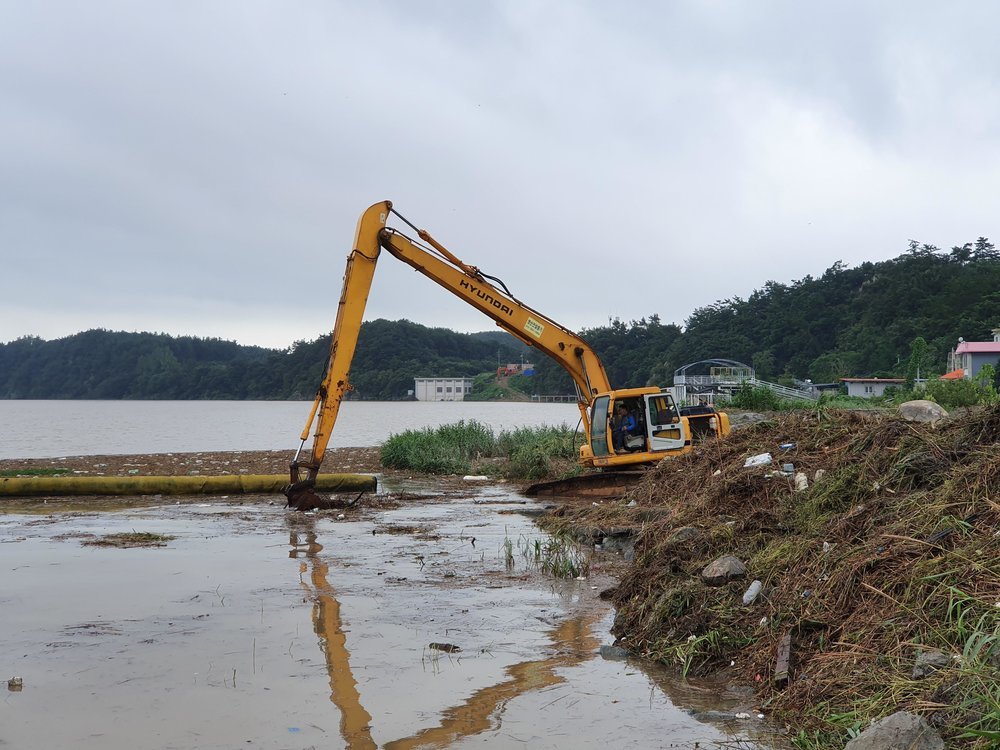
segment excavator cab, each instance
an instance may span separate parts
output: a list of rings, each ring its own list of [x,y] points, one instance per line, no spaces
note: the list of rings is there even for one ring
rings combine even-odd
[[[725,416],[711,408],[703,409],[679,408],[669,391],[650,388],[643,388],[609,392],[595,397],[590,409],[590,442],[581,455],[584,462],[596,465],[621,468],[628,464],[655,462],[665,455],[678,455],[689,451],[693,444],[707,438],[728,432],[728,420],[722,425]],[[614,436],[615,414],[623,411],[635,417],[636,427],[626,435]]]

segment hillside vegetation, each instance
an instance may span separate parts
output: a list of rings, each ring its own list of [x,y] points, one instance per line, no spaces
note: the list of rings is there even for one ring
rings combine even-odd
[[[93,330],[49,342],[30,336],[0,346],[0,398],[43,399],[311,399],[322,377],[329,354],[329,336],[297,342],[287,350],[272,350],[213,339]],[[497,356],[514,361],[525,347],[506,333],[462,334],[439,328],[429,328],[406,321],[375,320],[362,325],[352,373],[353,398],[390,400],[403,398],[414,386],[413,377],[444,376],[471,376],[489,369],[496,370]]]
[[[753,365],[761,378],[776,379],[786,375],[826,383],[846,375],[905,376],[913,342],[919,337],[926,341],[924,375],[944,370],[947,353],[960,338],[989,341],[991,329],[1000,325],[1000,256],[986,238],[945,251],[915,242],[897,259],[849,268],[837,262],[817,278],[810,276],[787,284],[772,281],[746,299],[729,298],[695,310],[682,326],[662,322],[657,312],[637,321],[615,320],[580,332],[601,357],[615,387],[670,384],[675,368],[709,357],[726,357]],[[51,341],[29,336],[0,346],[0,398],[310,399],[323,373],[330,345],[326,335],[279,350],[243,346],[222,340],[94,330]],[[416,376],[472,376],[495,371],[498,362],[517,362],[522,354],[536,364],[537,374],[528,382],[509,384],[518,391],[542,394],[571,394],[573,385],[560,367],[504,332],[462,334],[405,321],[376,320],[363,324],[351,376],[354,399],[404,399]]]

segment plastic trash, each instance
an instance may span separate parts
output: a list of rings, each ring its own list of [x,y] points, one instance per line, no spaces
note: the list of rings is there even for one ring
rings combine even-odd
[[[791,450],[796,448],[796,442],[788,442],[790,443],[779,444],[779,448],[783,450]]]
[[[744,468],[769,465],[772,463],[773,459],[770,453],[764,453],[747,458],[744,464]]]
[[[759,580],[754,580],[744,594],[742,600],[744,605],[750,605],[759,595],[762,589],[762,582]]]
[[[794,483],[795,491],[803,491],[808,489],[808,480],[806,474],[802,472],[795,473]]]

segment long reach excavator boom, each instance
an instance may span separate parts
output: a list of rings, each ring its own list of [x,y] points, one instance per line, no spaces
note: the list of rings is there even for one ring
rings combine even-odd
[[[418,229],[394,209],[388,200],[370,206],[358,220],[353,248],[348,257],[326,371],[300,438],[300,445],[290,465],[291,485],[285,490],[291,507],[311,507],[316,498],[313,488],[344,396],[350,389],[349,374],[379,254],[384,249],[494,320],[498,326],[557,361],[573,379],[587,443],[581,449],[581,462],[588,467],[623,468],[651,462],[690,450],[694,415],[682,417],[668,392],[653,387],[613,391],[601,360],[582,338],[515,298],[503,282],[460,260],[424,230]],[[704,417],[704,428],[693,432],[720,434],[728,433],[728,418],[711,409]],[[633,414],[633,432],[614,437],[611,421],[616,406]],[[417,234],[418,240],[386,225],[392,213]],[[313,437],[310,453],[302,455],[311,432]]]

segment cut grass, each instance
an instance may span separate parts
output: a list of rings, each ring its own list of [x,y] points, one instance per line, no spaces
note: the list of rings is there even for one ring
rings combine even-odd
[[[137,532],[133,531],[111,534],[84,541],[83,545],[93,546],[123,548],[146,547],[162,547],[175,538],[174,536],[157,534],[148,532]]]
[[[694,675],[717,673],[754,685],[764,712],[791,727],[793,744],[801,748],[838,748],[872,721],[901,709],[923,714],[950,747],[995,748],[1000,737],[1000,508],[996,491],[1000,483],[1000,408],[987,408],[932,427],[910,423],[886,414],[817,410],[778,416],[769,424],[739,431],[688,456],[658,465],[618,503],[595,508],[565,508],[547,519],[545,528],[630,526],[640,532],[633,564],[612,596],[617,609],[613,633],[632,649]],[[698,577],[704,566],[724,553],[737,556],[750,567],[747,579],[710,589]],[[745,458],[765,452],[779,456],[810,477],[804,492],[766,470],[744,467]],[[936,649],[950,658],[944,667],[918,680],[911,675],[918,652]],[[778,642],[792,635],[792,673],[783,687],[773,681]],[[765,591],[752,606],[742,606],[742,594],[753,577],[765,582]],[[670,541],[681,527],[695,527],[703,533],[687,543]],[[635,512],[665,511],[661,519],[638,525]],[[795,451],[781,452],[780,445],[795,443]]]

